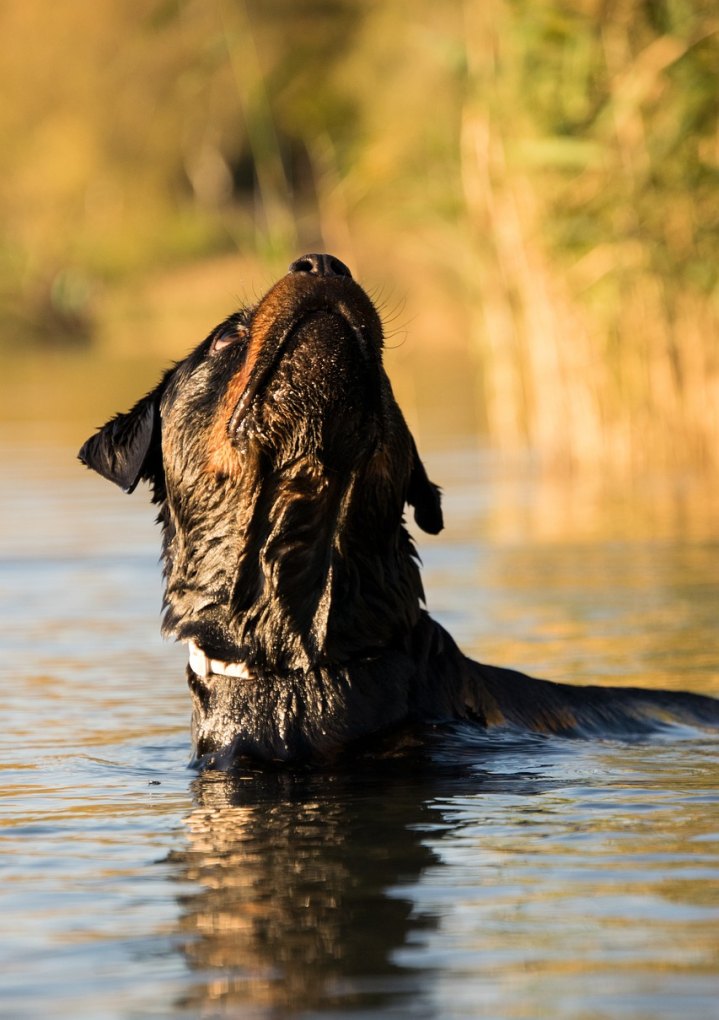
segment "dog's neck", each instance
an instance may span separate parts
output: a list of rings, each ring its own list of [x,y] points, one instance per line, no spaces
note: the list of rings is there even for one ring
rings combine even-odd
[[[364,498],[367,480],[354,473],[343,476],[318,469],[317,463],[298,460],[280,473],[268,472],[252,487],[246,479],[226,479],[213,486],[199,478],[183,504],[169,496],[162,508],[166,584],[164,632],[182,640],[191,641],[210,658],[278,674],[344,662],[391,648],[400,649],[419,618],[422,587],[413,544],[401,520],[401,504]],[[238,508],[228,521],[227,506]],[[381,521],[376,506],[384,507]]]

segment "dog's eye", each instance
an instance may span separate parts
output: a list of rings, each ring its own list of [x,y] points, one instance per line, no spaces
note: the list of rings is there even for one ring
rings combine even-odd
[[[238,325],[238,326],[224,330],[217,335],[213,340],[210,347],[210,354],[215,354],[238,342],[246,339],[248,330],[246,326]]]

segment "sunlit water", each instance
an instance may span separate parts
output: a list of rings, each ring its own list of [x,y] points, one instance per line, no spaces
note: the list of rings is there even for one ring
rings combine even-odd
[[[67,448],[7,437],[0,450],[4,485],[0,545],[2,712],[0,1015],[10,1018],[275,1017],[547,1018],[715,1018],[719,1012],[719,740],[685,733],[641,743],[491,738],[463,726],[438,738],[427,762],[317,774],[297,772],[198,775],[189,770],[189,707],[182,650],[159,641],[159,540],[144,492],[129,498],[79,467]],[[420,539],[430,607],[474,655],[559,679],[688,687],[719,694],[718,521],[708,493],[679,485],[603,495],[588,484],[553,485],[458,446],[428,456],[429,473],[444,486],[448,530],[437,539]]]

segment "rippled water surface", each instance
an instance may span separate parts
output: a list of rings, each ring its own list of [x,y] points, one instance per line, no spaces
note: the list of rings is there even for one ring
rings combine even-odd
[[[683,733],[634,744],[487,737],[462,727],[437,739],[428,762],[322,774],[295,772],[198,775],[189,770],[189,707],[182,650],[159,641],[159,540],[144,492],[129,498],[76,465],[71,447],[6,434],[0,448],[3,488],[0,560],[2,711],[0,1014],[9,1018],[299,1017],[716,1018],[719,994],[719,740]],[[719,528],[715,493],[687,483],[644,485],[636,492],[543,482],[523,468],[501,466],[457,444],[427,457],[431,475],[444,486],[448,529],[439,539],[420,539],[430,607],[474,655],[558,679],[687,687],[719,695]]]

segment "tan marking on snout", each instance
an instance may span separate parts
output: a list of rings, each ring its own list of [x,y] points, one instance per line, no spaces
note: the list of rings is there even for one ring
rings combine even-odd
[[[208,474],[231,476],[238,474],[238,455],[227,432],[228,424],[250,381],[260,353],[271,330],[277,327],[281,318],[291,320],[292,305],[288,306],[286,295],[288,277],[284,277],[272,288],[261,302],[253,317],[246,359],[242,367],[231,379],[219,404],[208,434],[206,470]]]
[[[227,430],[229,419],[246,388],[251,372],[248,352],[248,360],[238,372],[231,379],[216,412],[208,433],[206,470],[207,474],[230,476],[236,474],[238,465],[237,454],[232,445]]]

